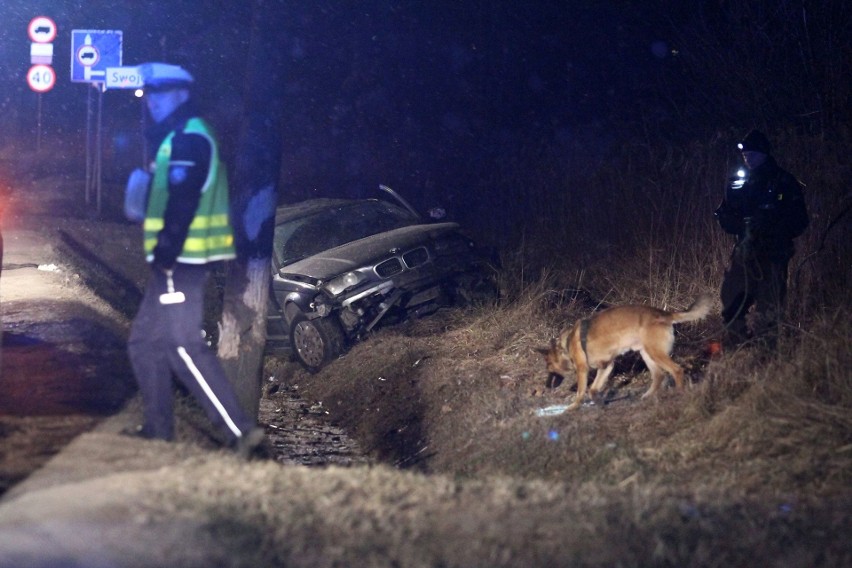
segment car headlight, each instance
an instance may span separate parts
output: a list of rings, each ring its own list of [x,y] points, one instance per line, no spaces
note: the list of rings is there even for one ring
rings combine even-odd
[[[325,285],[325,289],[334,296],[336,296],[348,289],[362,282],[367,277],[363,274],[355,271],[352,271],[331,280]]]

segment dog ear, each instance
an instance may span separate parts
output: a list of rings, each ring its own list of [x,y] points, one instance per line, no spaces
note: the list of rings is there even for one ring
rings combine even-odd
[[[549,347],[536,347],[532,349],[536,352],[545,355],[547,355],[555,351],[556,349],[557,342],[555,338],[552,338]]]

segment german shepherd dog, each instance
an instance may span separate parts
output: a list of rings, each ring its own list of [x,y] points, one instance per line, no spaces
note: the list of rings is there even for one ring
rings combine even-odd
[[[664,371],[673,376],[677,389],[683,389],[683,369],[670,358],[674,342],[673,324],[702,320],[709,312],[712,300],[706,295],[698,298],[688,310],[683,312],[669,312],[648,306],[630,305],[612,307],[604,310],[590,318],[578,321],[573,327],[562,332],[558,339],[552,339],[549,347],[535,349],[545,356],[550,380],[555,375],[563,378],[572,367],[577,373],[577,394],[569,409],[578,409],[584,398],[590,370],[597,369],[597,375],[590,389],[591,397],[596,401],[603,390],[612,371],[616,357],[630,351],[638,351],[651,373],[651,386],[642,398],[648,397],[656,392],[662,381]]]

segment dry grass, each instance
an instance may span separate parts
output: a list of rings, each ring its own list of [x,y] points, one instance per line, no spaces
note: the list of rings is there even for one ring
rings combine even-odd
[[[375,456],[396,467],[428,473],[426,477],[405,478],[379,470],[382,486],[353,470],[347,503],[379,524],[382,513],[359,499],[377,500],[397,511],[394,530],[441,543],[412,565],[448,562],[452,565],[717,565],[739,565],[758,559],[771,565],[842,566],[852,558],[845,535],[852,526],[849,486],[852,481],[852,388],[846,379],[852,360],[849,315],[813,321],[809,332],[787,335],[781,356],[769,357],[749,349],[708,360],[696,338],[709,334],[711,324],[683,326],[675,357],[687,367],[692,386],[681,395],[668,388],[657,400],[638,400],[649,379],[641,364],[624,364],[615,378],[616,400],[603,408],[588,407],[558,416],[538,417],[535,409],[567,402],[573,395],[567,383],[552,391],[544,388],[544,367],[533,347],[545,342],[563,325],[593,308],[552,287],[547,277],[513,301],[479,311],[447,311],[400,327],[383,330],[317,375],[308,375],[287,364],[278,368],[277,378],[298,384],[302,395],[325,404],[333,420],[352,431]],[[362,521],[334,529],[358,537]],[[395,541],[388,549],[407,555],[413,545]],[[366,541],[382,540],[387,531],[377,529]],[[407,488],[396,496],[387,494],[391,485]]]
[[[720,331],[718,317],[679,327],[674,357],[685,365],[692,386],[681,394],[665,388],[658,399],[639,400],[650,379],[639,361],[626,357],[613,376],[614,400],[608,405],[545,418],[535,410],[571,400],[571,380],[546,390],[544,364],[533,349],[603,303],[643,303],[673,309],[685,308],[697,294],[717,289],[730,243],[707,218],[716,199],[706,174],[720,164],[718,155],[693,148],[689,152],[646,152],[643,163],[624,159],[625,172],[646,171],[644,176],[601,174],[600,185],[611,190],[605,214],[593,219],[572,209],[550,213],[569,222],[545,224],[514,251],[504,251],[500,304],[473,310],[450,310],[378,332],[317,375],[309,375],[291,363],[269,360],[269,373],[328,410],[329,419],[342,426],[382,464],[375,467],[309,469],[266,462],[240,463],[223,453],[192,451],[189,459],[182,444],[157,444],[138,471],[109,474],[112,444],[128,442],[100,432],[78,438],[68,453],[100,471],[98,478],[59,489],[69,493],[50,521],[78,528],[86,521],[85,495],[96,495],[116,512],[117,541],[183,556],[162,565],[303,566],[377,565],[384,566],[705,566],[710,565],[847,566],[852,562],[852,493],[852,386],[847,379],[852,363],[848,228],[830,233],[830,247],[819,253],[819,236],[844,200],[833,169],[815,170],[825,191],[808,193],[816,231],[804,236],[799,258],[808,258],[791,290],[789,325],[778,357],[747,350],[709,359],[703,346]],[[13,528],[34,509],[24,499],[0,521]],[[201,547],[162,545],[181,541],[206,544],[219,562],[190,561]],[[639,199],[657,205],[633,225]],[[540,197],[543,217],[548,186],[528,190]],[[133,530],[134,538],[122,538],[122,529]]]
[[[278,362],[273,370],[278,380],[298,385],[302,395],[329,408],[331,419],[356,435],[361,445],[387,464],[430,474],[427,479],[456,479],[462,488],[479,487],[481,502],[498,523],[510,517],[524,536],[525,522],[505,512],[521,506],[514,498],[498,506],[493,493],[506,482],[527,495],[545,487],[551,493],[535,511],[539,519],[550,519],[563,529],[553,534],[537,524],[535,553],[511,560],[586,565],[741,565],[759,559],[768,564],[841,566],[852,560],[845,536],[852,527],[849,486],[852,478],[852,387],[847,379],[852,366],[849,228],[830,224],[845,203],[835,168],[811,166],[812,181],[825,190],[806,194],[814,222],[791,265],[790,307],[780,350],[775,355],[747,349],[710,358],[706,343],[722,333],[718,311],[704,322],[679,326],[674,358],[685,366],[691,387],[681,394],[667,387],[657,399],[639,400],[650,379],[640,360],[625,356],[611,380],[612,401],[603,408],[585,406],[575,412],[540,418],[536,410],[571,401],[573,378],[554,389],[546,389],[544,363],[532,348],[546,344],[560,330],[604,304],[639,303],[670,309],[685,309],[699,293],[716,293],[732,242],[713,223],[711,212],[720,198],[724,180],[707,175],[726,166],[719,139],[706,146],[670,152],[626,152],[622,167],[597,178],[598,187],[608,187],[606,216],[589,217],[576,194],[561,195],[557,210],[545,212],[554,203],[527,186],[537,218],[560,220],[526,228],[517,248],[503,252],[500,304],[477,310],[447,310],[425,319],[382,330],[315,376]],[[778,144],[790,159],[792,171],[803,170],[794,152],[813,153]],[[636,219],[638,201],[649,214]],[[561,542],[556,550],[546,544],[547,537]],[[471,506],[467,519],[483,511]],[[812,544],[817,535],[836,535]]]
[[[688,339],[707,333],[696,325],[686,331],[676,354],[692,375],[695,384],[686,393],[665,392],[659,400],[638,401],[649,380],[641,364],[623,365],[621,376],[615,377],[616,397],[630,396],[600,409],[590,407],[555,417],[539,418],[535,409],[568,401],[572,395],[567,383],[552,391],[545,389],[543,364],[531,348],[544,343],[559,329],[552,320],[569,321],[588,310],[573,300],[550,307],[549,294],[540,292],[521,302],[479,312],[448,312],[396,329],[385,330],[318,375],[310,376],[286,367],[304,395],[324,402],[335,420],[355,431],[363,446],[401,466],[415,465],[422,470],[473,476],[496,474],[556,480],[567,474],[573,479],[615,485],[633,480],[683,479],[686,484],[762,491],[766,482],[777,491],[844,491],[849,481],[852,435],[852,390],[845,380],[852,356],[848,341],[850,328],[837,322],[818,322],[814,333],[789,337],[785,350],[791,357],[764,359],[760,352],[741,351],[708,362],[699,342]]]

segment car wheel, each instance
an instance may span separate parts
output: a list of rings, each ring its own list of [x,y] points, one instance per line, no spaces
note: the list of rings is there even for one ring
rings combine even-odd
[[[290,327],[290,339],[294,354],[299,363],[311,373],[316,373],[324,366],[339,356],[343,349],[344,341],[344,334],[339,324],[332,317],[309,319],[301,312],[293,318]]]

